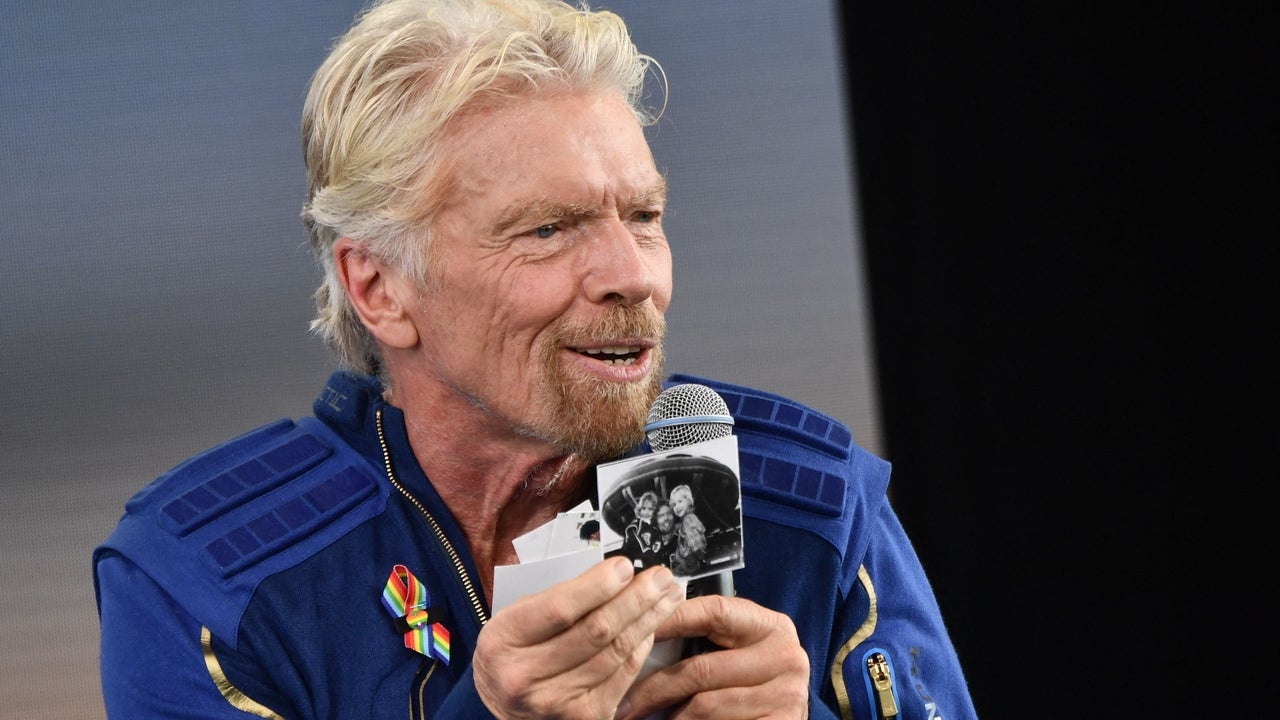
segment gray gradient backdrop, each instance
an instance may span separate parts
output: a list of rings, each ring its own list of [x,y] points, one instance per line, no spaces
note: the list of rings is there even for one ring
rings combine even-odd
[[[0,422],[0,462],[5,490],[0,513],[0,716],[16,718],[103,718],[97,674],[97,624],[89,560],[91,549],[110,532],[126,499],[159,473],[203,448],[278,417],[305,415],[332,366],[321,344],[306,332],[316,274],[298,217],[304,190],[297,119],[309,74],[360,4],[293,0],[215,2],[22,0],[8,6],[0,30],[0,208],[5,228],[5,282],[0,283],[0,373],[8,389]],[[660,59],[670,80],[670,109],[649,136],[672,193],[666,226],[676,260],[676,291],[670,321],[668,369],[711,375],[793,396],[847,422],[865,448],[881,451],[875,390],[834,7],[832,0],[703,2],[614,0],[607,5],[629,19],[639,47]]]

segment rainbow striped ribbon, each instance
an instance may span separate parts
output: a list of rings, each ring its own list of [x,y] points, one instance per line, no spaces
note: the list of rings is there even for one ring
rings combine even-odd
[[[448,665],[450,658],[450,635],[442,623],[431,621],[431,614],[439,612],[430,608],[430,598],[425,586],[403,565],[395,565],[382,594],[382,604],[395,618],[403,618],[408,628],[404,635],[404,646],[428,657],[434,657]]]

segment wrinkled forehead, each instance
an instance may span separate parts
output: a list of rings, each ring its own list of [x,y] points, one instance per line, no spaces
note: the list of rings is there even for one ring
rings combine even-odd
[[[583,202],[607,193],[619,197],[665,195],[665,181],[656,166],[648,140],[626,101],[610,91],[540,91],[536,94],[481,100],[454,117],[440,139],[437,172],[441,200],[456,201],[493,195],[494,188],[502,188],[504,204],[526,203],[545,194],[552,184],[584,190]]]

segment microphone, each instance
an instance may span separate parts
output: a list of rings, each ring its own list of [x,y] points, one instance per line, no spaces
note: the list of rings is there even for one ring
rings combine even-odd
[[[654,452],[662,452],[731,435],[734,421],[723,398],[712,388],[697,383],[686,383],[672,386],[662,391],[652,404],[645,428],[646,436]],[[721,595],[733,597],[735,593],[731,570],[693,579],[688,582],[686,596],[690,598],[705,595]],[[683,653],[686,657],[722,648],[704,637],[686,638]]]
[[[660,452],[729,435],[734,421],[723,398],[711,388],[700,384],[686,383],[672,386],[661,392],[652,404],[644,431],[654,451]]]

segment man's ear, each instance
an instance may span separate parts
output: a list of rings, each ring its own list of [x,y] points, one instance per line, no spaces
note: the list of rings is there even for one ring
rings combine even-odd
[[[379,342],[392,348],[407,348],[417,344],[419,337],[406,303],[413,302],[417,294],[400,273],[368,252],[365,247],[349,238],[343,237],[336,241],[332,250],[337,273],[352,305],[366,327]]]

